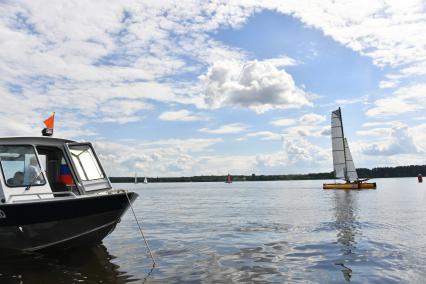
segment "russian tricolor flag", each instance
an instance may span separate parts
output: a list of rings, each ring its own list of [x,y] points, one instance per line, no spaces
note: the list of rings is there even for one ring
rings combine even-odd
[[[59,181],[62,183],[66,185],[74,185],[74,184],[70,169],[67,164],[61,164],[60,169]]]

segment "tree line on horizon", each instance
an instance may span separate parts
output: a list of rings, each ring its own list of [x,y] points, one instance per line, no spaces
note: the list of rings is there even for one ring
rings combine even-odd
[[[381,178],[404,177],[414,177],[419,174],[426,175],[426,165],[411,165],[409,166],[385,167],[379,167],[371,169],[365,168],[358,168],[357,170],[359,178]],[[233,175],[232,177],[233,181],[263,181],[286,180],[311,180],[330,179],[334,179],[334,172],[327,172],[325,173],[291,174],[283,175],[258,175],[254,174],[250,175]],[[147,177],[148,183],[161,182],[224,182],[228,175],[205,175],[203,176],[181,177]],[[135,183],[135,177],[110,177],[110,181],[114,183]],[[139,183],[143,183],[144,177],[137,178]]]

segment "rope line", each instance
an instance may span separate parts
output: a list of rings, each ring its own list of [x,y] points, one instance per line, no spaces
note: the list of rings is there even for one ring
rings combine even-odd
[[[153,262],[153,269],[156,265],[156,262],[154,258],[152,253],[145,236],[143,232],[142,228],[139,222],[134,210],[129,197],[128,195],[128,191],[126,190],[125,189],[125,193],[130,206],[132,212],[135,220],[138,226],[140,232],[142,236],[148,251]]]

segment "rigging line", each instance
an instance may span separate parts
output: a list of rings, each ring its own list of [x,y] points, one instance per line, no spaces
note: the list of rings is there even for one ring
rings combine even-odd
[[[138,220],[132,205],[128,195],[128,191],[126,190],[125,189],[125,193],[130,206],[132,212],[135,220],[139,228],[139,230],[141,234],[146,245],[148,251],[153,262],[153,264],[152,268],[154,268],[156,266],[156,262],[154,258],[152,253],[145,236]]]

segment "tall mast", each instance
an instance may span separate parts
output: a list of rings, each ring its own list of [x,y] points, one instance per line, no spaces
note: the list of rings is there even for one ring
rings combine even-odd
[[[347,181],[349,181],[348,175],[347,172],[347,165],[346,148],[345,139],[343,127],[343,123],[341,111],[341,109],[339,106],[339,114],[341,126],[342,134],[343,146],[344,158],[345,162],[345,166],[344,173],[346,182]]]

